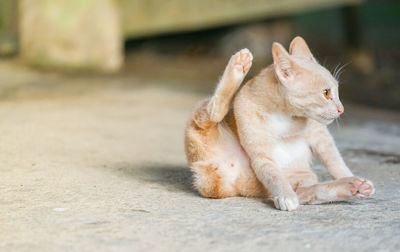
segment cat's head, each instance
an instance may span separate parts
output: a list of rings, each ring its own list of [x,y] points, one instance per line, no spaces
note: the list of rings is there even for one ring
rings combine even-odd
[[[272,47],[272,53],[274,61],[274,67],[276,75],[282,85],[281,88],[287,101],[295,115],[310,118],[324,124],[328,124],[341,115],[344,111],[343,106],[339,99],[338,82],[327,69],[320,65],[314,58],[304,39],[300,37],[295,37],[290,45],[289,53],[285,50],[283,46],[278,43],[274,43]]]

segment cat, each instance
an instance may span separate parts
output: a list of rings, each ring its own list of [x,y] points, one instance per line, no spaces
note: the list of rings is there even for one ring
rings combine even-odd
[[[185,150],[187,159],[194,176],[194,186],[203,197],[220,198],[236,196],[255,197],[265,197],[271,199],[277,209],[292,211],[303,205],[345,200],[352,198],[364,198],[373,194],[375,190],[372,182],[355,176],[345,164],[326,126],[345,112],[339,99],[338,82],[327,70],[316,61],[304,39],[296,36],[290,44],[289,52],[279,43],[274,42],[272,46],[273,63],[244,85],[238,90],[252,64],[253,57],[249,49],[242,49],[231,57],[212,97],[200,102],[190,119],[185,130]],[[334,180],[329,182],[319,183],[316,174],[310,169],[312,155],[317,156],[323,163]]]

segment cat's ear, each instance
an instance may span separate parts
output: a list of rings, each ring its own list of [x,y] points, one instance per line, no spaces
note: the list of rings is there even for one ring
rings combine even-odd
[[[289,51],[290,54],[293,55],[304,57],[311,60],[316,61],[313,56],[307,44],[303,38],[299,36],[298,36],[294,38],[290,44]]]
[[[281,81],[288,80],[293,80],[296,75],[296,65],[289,54],[282,45],[276,42],[274,42],[272,46],[272,53],[274,64],[275,71],[277,75]]]

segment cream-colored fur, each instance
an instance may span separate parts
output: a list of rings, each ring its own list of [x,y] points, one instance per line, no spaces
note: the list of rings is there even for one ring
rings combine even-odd
[[[236,196],[268,197],[273,200],[276,208],[291,211],[296,209],[301,204],[309,204],[348,199],[353,197],[364,198],[374,193],[374,188],[371,182],[354,176],[344,162],[326,126],[343,113],[344,109],[339,99],[338,83],[327,70],[317,63],[304,40],[297,36],[291,43],[289,53],[278,43],[273,43],[272,52],[274,63],[263,70],[256,77],[249,81],[237,92],[245,76],[251,67],[252,55],[248,49],[243,49],[231,57],[213,96],[201,102],[195,110],[187,126],[185,134],[185,148],[188,161],[194,175],[194,184],[202,196],[217,198]],[[326,166],[334,181],[318,183],[317,177],[310,167],[312,154],[318,157]]]

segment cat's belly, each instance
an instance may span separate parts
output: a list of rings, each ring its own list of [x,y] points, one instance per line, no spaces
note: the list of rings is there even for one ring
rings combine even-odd
[[[278,167],[282,169],[301,168],[308,168],[311,158],[311,151],[309,146],[307,142],[303,139],[298,139],[290,141],[279,141],[274,147],[272,153],[272,157]]]
[[[250,169],[249,159],[246,153],[232,132],[226,124],[223,122],[218,125],[219,134],[219,138],[213,150],[215,156],[212,160],[218,168],[219,172],[224,178],[227,184],[233,186],[240,173],[245,172],[251,172]]]

